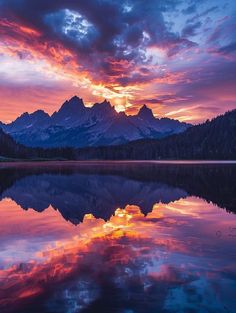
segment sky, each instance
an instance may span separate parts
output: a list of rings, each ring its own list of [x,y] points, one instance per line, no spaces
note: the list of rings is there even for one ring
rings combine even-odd
[[[169,117],[196,124],[223,113],[236,107],[236,1],[231,0],[98,0],[0,0],[0,121],[10,122],[25,111],[32,112],[38,109],[42,109],[51,114],[58,109],[65,100],[75,95],[83,98],[86,105],[90,106],[94,103],[107,99],[116,107],[117,111],[124,111],[128,114],[136,114],[143,103],[150,107],[157,117]]]

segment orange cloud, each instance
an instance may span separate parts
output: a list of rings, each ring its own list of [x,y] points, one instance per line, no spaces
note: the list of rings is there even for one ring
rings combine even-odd
[[[96,280],[102,272],[109,272],[116,276],[123,275],[122,270],[140,264],[140,274],[146,267],[145,280],[154,280],[171,282],[177,280],[176,272],[170,273],[168,265],[174,266],[172,255],[181,256],[182,263],[190,255],[192,265],[190,266],[187,261],[183,264],[186,276],[191,266],[198,267],[198,260],[202,255],[202,247],[198,240],[204,236],[204,252],[209,254],[208,245],[215,249],[219,249],[221,242],[213,241],[217,229],[227,228],[232,222],[231,218],[226,219],[226,214],[222,209],[217,213],[213,205],[194,197],[190,197],[168,204],[157,203],[153,208],[152,212],[145,217],[138,206],[128,205],[123,209],[118,208],[108,221],[97,219],[90,214],[85,215],[83,222],[76,227],[65,222],[55,211],[50,208],[42,215],[32,211],[25,212],[16,207],[12,201],[8,200],[1,202],[0,212],[1,220],[8,220],[11,224],[18,223],[18,232],[21,237],[27,229],[28,239],[37,235],[38,225],[42,228],[45,224],[45,230],[39,234],[43,238],[45,233],[47,241],[52,230],[56,237],[54,242],[38,247],[33,257],[24,263],[20,262],[0,270],[0,280],[1,284],[0,295],[0,303],[2,307],[10,306],[19,307],[27,299],[32,301],[39,296],[43,294],[47,295],[47,290],[77,277],[77,282],[87,267],[91,268],[90,275]],[[13,229],[9,230],[3,228],[1,235],[11,238]],[[154,266],[155,262],[163,262],[159,268]],[[227,246],[229,238],[225,238],[223,243]],[[210,272],[213,269],[206,266],[206,270]],[[8,210],[2,209],[8,205]],[[121,272],[116,270],[121,266]],[[220,218],[223,213],[224,219]]]
[[[220,65],[222,60],[215,61],[216,56],[205,58],[209,61],[201,61],[201,68],[197,65],[192,53],[186,48],[176,61],[173,56],[168,56],[165,46],[152,45],[147,48],[143,56],[146,62],[136,62],[134,58],[118,58],[106,53],[92,59],[86,58],[86,54],[80,55],[73,45],[66,44],[53,37],[49,37],[38,29],[29,26],[3,17],[0,21],[0,56],[1,68],[0,89],[2,101],[1,108],[1,120],[7,122],[12,120],[25,111],[32,111],[38,109],[43,109],[49,113],[53,113],[68,98],[76,94],[83,98],[89,106],[106,98],[112,102],[118,111],[124,111],[128,114],[136,114],[139,109],[145,102],[150,105],[155,115],[159,117],[169,117],[188,122],[198,123],[219,113],[223,113],[227,109],[235,109],[235,92],[233,79],[233,66],[226,64],[222,75],[213,75],[217,61]],[[172,99],[159,98],[169,94],[173,95]],[[194,47],[196,57],[199,57],[200,50]],[[222,77],[227,77],[228,81],[222,81]],[[222,73],[218,69],[216,73]],[[179,112],[184,109],[184,113]]]

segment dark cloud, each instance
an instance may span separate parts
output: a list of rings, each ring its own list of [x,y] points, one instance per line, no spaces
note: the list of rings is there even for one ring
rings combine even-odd
[[[44,0],[0,0],[0,22],[4,21],[3,26],[0,30],[1,39],[7,48],[11,47],[10,56],[16,56],[21,60],[34,58],[52,60],[53,66],[72,75],[75,80],[81,77],[89,77],[88,81],[91,86],[100,85],[115,94],[120,93],[124,90],[121,86],[131,86],[128,96],[132,95],[132,105],[147,103],[154,107],[156,103],[161,107],[176,106],[180,108],[202,104],[214,111],[216,102],[221,110],[225,106],[232,108],[235,97],[235,55],[236,47],[235,36],[236,6],[231,0],[227,7],[218,0],[191,0],[187,1],[179,0],[60,0],[53,1]],[[21,32],[20,24],[26,29],[34,29],[37,35],[33,37],[28,33]],[[22,76],[18,81],[23,81]]]
[[[195,36],[197,34],[197,30],[201,27],[202,23],[199,21],[197,22],[192,24],[188,24],[183,28],[182,32],[182,36],[184,37]]]
[[[236,41],[235,41],[233,42],[232,42],[229,44],[222,47],[218,50],[218,53],[223,54],[228,54],[235,53],[236,51]]]
[[[235,108],[235,93],[236,63],[229,60],[222,63],[218,62],[214,58],[210,60],[206,59],[200,64],[194,68],[190,69],[188,73],[187,72],[188,81],[179,84],[178,93],[178,97],[189,97],[187,102],[190,104],[198,103],[202,103],[205,107],[207,103],[211,102],[211,106],[214,107],[224,100],[224,105],[218,106],[219,110],[224,113],[224,106],[227,102],[227,106],[232,109]]]
[[[217,26],[215,28],[211,33],[207,40],[208,46],[209,46],[208,51],[211,53],[220,55],[224,56],[231,55],[235,54],[236,48],[235,34],[236,26],[236,10],[235,13],[230,16],[226,16],[218,22]]]
[[[193,24],[188,24],[183,28],[182,32],[182,36],[185,37],[194,36],[196,35],[198,30],[202,25],[202,23],[201,22],[197,22]]]
[[[144,104],[157,105],[164,105],[168,104],[168,106],[174,105],[174,106],[178,103],[182,103],[185,101],[189,101],[189,99],[188,97],[184,97],[177,94],[165,94],[156,97],[150,98],[146,97],[134,100],[132,103],[136,105],[140,105],[140,106]]]
[[[194,36],[196,35],[198,30],[203,24],[203,17],[207,17],[210,13],[218,9],[218,6],[213,6],[209,8],[200,13],[198,13],[194,15],[187,19],[186,24],[182,31],[182,36],[185,37],[189,37]],[[183,10],[182,11],[183,14],[188,14],[190,15],[196,12],[197,10],[196,4],[194,4]]]
[[[145,1],[141,0],[131,1],[123,0],[119,1],[109,0],[82,0],[78,1],[72,0],[59,0],[55,1],[33,0],[2,0],[0,4],[1,15],[10,20],[12,19],[37,30],[42,34],[41,40],[62,43],[64,47],[73,51],[78,57],[79,63],[83,65],[83,69],[87,70],[94,77],[99,76],[102,80],[109,79],[109,76],[115,76],[126,70],[122,61],[129,61],[133,66],[133,70],[137,65],[148,64],[151,60],[146,54],[146,48],[156,46],[166,50],[168,55],[172,56],[182,50],[192,47],[195,44],[189,40],[170,30],[168,25],[164,19],[163,13],[175,10],[179,0],[174,0],[170,1],[162,0]],[[128,82],[124,77],[121,83],[125,84]],[[118,62],[115,68],[113,67],[114,60]]]
[[[201,13],[199,13],[195,15],[187,20],[187,23],[193,23],[200,19],[201,18],[206,16],[210,13],[218,9],[218,6],[214,6],[212,7],[211,7],[205,10]]]
[[[186,8],[182,10],[182,13],[187,15],[190,14],[195,13],[197,8],[196,5],[197,4],[192,4],[194,5],[191,5]]]
[[[198,45],[196,43],[189,40],[185,38],[179,38],[178,40],[178,44],[174,44],[169,46],[168,53],[166,54],[171,57],[175,55],[181,51],[182,50],[189,49]]]
[[[167,101],[170,105],[170,103],[174,103],[178,101],[184,101],[189,100],[187,96],[187,98],[182,95],[183,96],[181,96],[177,94],[164,94],[166,95],[162,95],[157,99],[159,103],[167,103]]]

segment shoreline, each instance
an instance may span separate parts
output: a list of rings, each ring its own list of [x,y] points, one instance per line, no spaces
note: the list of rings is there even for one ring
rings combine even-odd
[[[83,165],[97,165],[128,164],[141,164],[146,165],[150,164],[157,165],[236,165],[236,160],[16,160],[8,159],[10,160],[4,159],[6,160],[0,160],[0,168],[8,166],[12,167],[17,166],[61,166],[66,165],[70,166]]]

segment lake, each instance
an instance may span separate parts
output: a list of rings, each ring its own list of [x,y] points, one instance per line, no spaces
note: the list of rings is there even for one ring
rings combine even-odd
[[[29,313],[85,312],[118,313],[194,313],[236,313],[236,164],[211,162],[43,162],[41,163],[0,163],[0,312]]]

